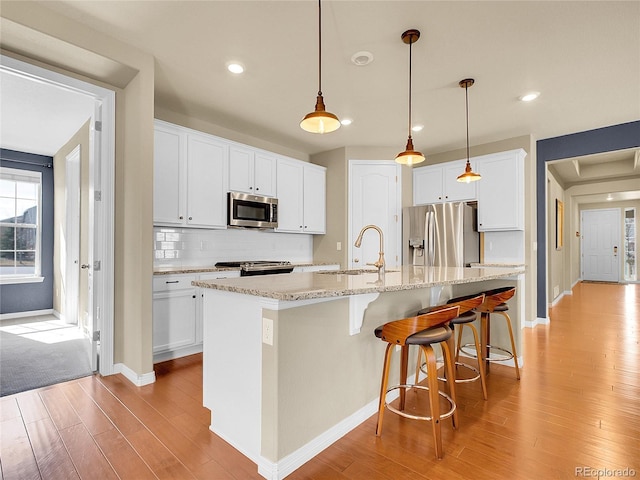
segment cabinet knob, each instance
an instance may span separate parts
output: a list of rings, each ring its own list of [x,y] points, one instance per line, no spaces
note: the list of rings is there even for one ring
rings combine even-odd
[[[189,215],[188,220],[192,220],[192,217],[190,216]]]
[[[249,189],[252,190],[254,188],[250,186]]]
[[[196,295],[194,295],[191,297],[195,299],[196,297]]]
[[[305,229],[308,228],[306,225],[304,227]]]
[[[448,199],[448,196],[445,196],[446,199]]]
[[[259,189],[259,187],[256,187],[256,191],[260,190]]]
[[[180,220],[184,219],[184,218],[181,214],[179,217]]]

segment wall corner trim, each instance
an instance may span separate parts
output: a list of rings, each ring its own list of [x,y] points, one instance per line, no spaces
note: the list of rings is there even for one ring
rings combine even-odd
[[[155,383],[156,379],[155,372],[153,371],[140,375],[135,372],[124,364],[118,363],[114,365],[113,374],[120,373],[131,382],[135,385],[139,387]]]

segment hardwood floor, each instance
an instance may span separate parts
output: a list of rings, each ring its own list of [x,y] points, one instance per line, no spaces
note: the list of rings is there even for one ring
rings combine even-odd
[[[457,385],[461,427],[453,432],[450,421],[443,422],[444,459],[436,461],[429,425],[387,413],[381,438],[375,437],[375,415],[290,475],[290,479],[522,479],[563,479],[590,476],[610,477],[616,475],[640,476],[640,285],[581,284],[576,285],[573,295],[563,298],[551,311],[551,325],[523,330],[524,365],[521,381],[516,381],[511,368],[493,364],[487,383],[489,399],[485,402],[476,383]],[[256,466],[208,430],[209,411],[202,406],[202,363],[199,354],[156,365],[157,383],[139,389],[119,375],[105,377],[93,376],[0,399],[0,457],[3,479],[107,479],[111,478],[232,479],[259,479]],[[421,403],[423,398],[407,394],[408,409]]]

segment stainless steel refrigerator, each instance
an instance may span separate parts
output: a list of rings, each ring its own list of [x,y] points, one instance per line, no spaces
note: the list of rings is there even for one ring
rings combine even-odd
[[[477,229],[477,210],[475,204],[462,202],[447,203],[403,208],[403,264],[433,266],[466,266],[480,261],[480,238]]]

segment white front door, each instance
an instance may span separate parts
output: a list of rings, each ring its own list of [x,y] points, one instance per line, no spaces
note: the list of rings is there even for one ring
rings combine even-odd
[[[583,280],[619,282],[620,269],[619,253],[620,249],[620,209],[600,209],[598,210],[583,210],[581,216],[581,268]]]
[[[378,258],[380,242],[377,232],[372,229],[365,233],[361,247],[356,249],[354,243],[361,229],[366,225],[373,224],[381,228],[384,234],[384,255],[387,269],[401,265],[401,225],[400,221],[401,203],[401,167],[393,161],[373,161],[349,160],[349,253],[348,258],[349,268],[374,268],[365,264],[375,262]]]

